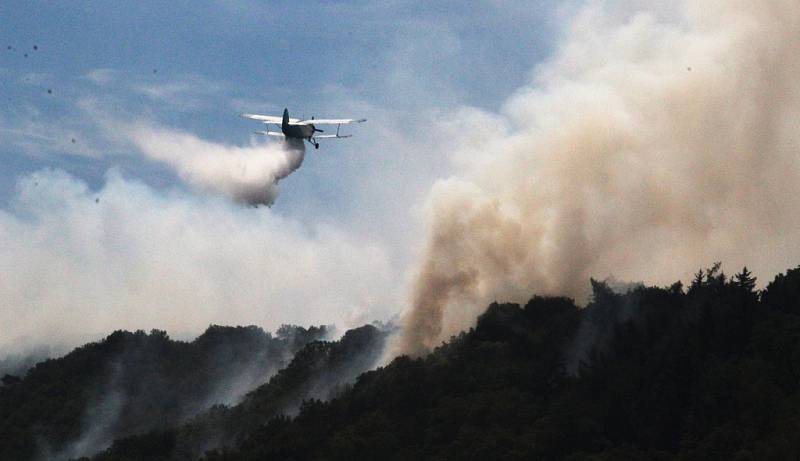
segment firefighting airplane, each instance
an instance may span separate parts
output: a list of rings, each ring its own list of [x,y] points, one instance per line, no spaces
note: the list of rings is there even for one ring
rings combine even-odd
[[[318,139],[347,138],[353,135],[340,135],[339,132],[341,125],[353,123],[361,123],[366,121],[366,119],[316,119],[312,118],[307,120],[294,119],[289,117],[288,109],[285,109],[282,117],[253,114],[241,114],[242,117],[263,122],[267,126],[267,130],[263,131],[255,131],[255,133],[270,136],[279,137],[289,140],[293,139],[306,140],[317,149],[319,148]],[[325,131],[315,127],[318,125],[337,125],[336,134],[330,134],[316,135]],[[280,126],[281,132],[269,131],[269,124],[274,124]]]

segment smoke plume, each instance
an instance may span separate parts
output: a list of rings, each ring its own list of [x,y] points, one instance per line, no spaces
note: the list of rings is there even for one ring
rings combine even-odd
[[[302,141],[294,142],[261,144],[244,147],[222,145],[203,140],[191,134],[155,127],[143,126],[130,132],[130,140],[149,158],[166,163],[175,169],[182,179],[194,187],[207,192],[219,193],[241,203],[253,205],[272,205],[278,193],[277,183],[301,166],[306,150]]]
[[[585,300],[590,276],[641,280],[651,283],[670,283],[669,278],[722,259],[728,267],[753,266],[762,279],[796,263],[800,257],[800,166],[797,161],[800,150],[800,8],[795,0],[707,0],[681,2],[675,15],[667,7],[633,13],[595,1],[574,17],[552,59],[537,68],[532,83],[508,100],[499,116],[468,108],[440,128],[445,134],[455,126],[477,133],[454,153],[458,173],[435,184],[427,200],[431,232],[415,280],[399,351],[417,354],[474,321],[479,307],[496,298],[522,301],[533,293],[566,294]]]
[[[199,196],[179,190],[159,191],[110,170],[102,187],[92,191],[86,183],[63,172],[44,170],[21,177],[8,209],[0,210],[0,242],[0,270],[4,277],[0,287],[0,326],[0,357],[23,352],[41,343],[70,346],[101,337],[116,329],[163,329],[182,338],[202,332],[209,324],[258,324],[270,329],[287,324],[335,323],[345,329],[365,317],[384,318],[394,304],[393,280],[386,248],[367,236],[356,236],[331,226],[311,226],[268,209],[252,210],[215,198]]]

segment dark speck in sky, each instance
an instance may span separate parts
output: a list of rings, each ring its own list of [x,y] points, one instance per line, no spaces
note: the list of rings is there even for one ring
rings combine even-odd
[[[38,46],[37,45],[33,45],[33,49],[36,50],[38,50]]]
[[[52,94],[52,89],[48,89],[47,92],[48,94]]]

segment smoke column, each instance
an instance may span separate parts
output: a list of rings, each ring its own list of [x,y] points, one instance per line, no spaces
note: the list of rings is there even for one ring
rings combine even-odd
[[[176,190],[164,193],[110,170],[101,188],[93,191],[85,182],[61,171],[43,170],[21,177],[8,209],[0,209],[0,243],[0,273],[4,274],[0,289],[0,357],[29,354],[40,344],[53,344],[55,354],[90,340],[100,339],[116,329],[163,329],[182,337],[198,335],[211,324],[258,324],[273,330],[283,324],[335,323],[345,328],[360,324],[361,319],[387,316],[395,298],[392,272],[386,248],[366,237],[332,227],[312,227],[267,209],[256,212],[230,203]]]
[[[253,205],[272,205],[278,193],[277,183],[301,166],[306,150],[302,142],[262,144],[245,147],[229,146],[208,142],[190,134],[159,128],[143,126],[131,132],[130,139],[145,155],[152,159],[164,162],[173,167],[184,181],[203,191],[222,194],[238,202]]]
[[[523,301],[533,294],[564,294],[586,300],[589,276],[639,280],[662,285],[720,259],[731,270],[747,264],[764,280],[800,262],[800,125],[800,8],[795,0],[703,0],[659,5],[648,11],[630,13],[626,5],[594,2],[575,16],[552,59],[537,68],[532,83],[507,101],[499,117],[468,108],[455,116],[460,128],[479,132],[474,141],[458,147],[453,155],[459,172],[435,184],[428,197],[429,237],[417,273],[397,352],[419,354],[459,329],[471,325],[482,308],[493,299]]]

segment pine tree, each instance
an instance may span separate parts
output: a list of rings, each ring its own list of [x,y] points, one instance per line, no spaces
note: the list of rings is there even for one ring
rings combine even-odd
[[[757,278],[752,276],[752,272],[749,271],[746,266],[745,266],[740,273],[734,275],[733,279],[734,285],[739,287],[750,293],[754,292]]]

